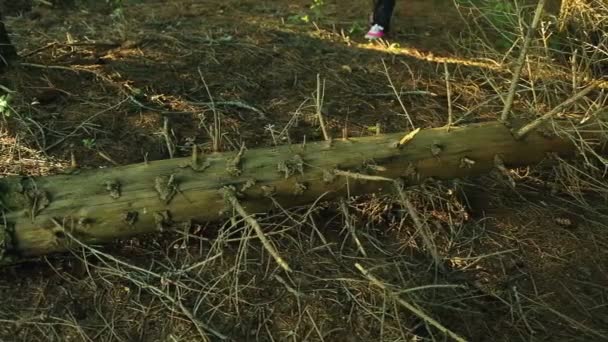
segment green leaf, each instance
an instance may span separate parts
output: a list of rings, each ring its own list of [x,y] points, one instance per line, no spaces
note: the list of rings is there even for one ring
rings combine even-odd
[[[10,94],[7,94],[0,96],[0,114],[6,117],[9,117],[11,113],[11,109],[10,104],[11,96]]]

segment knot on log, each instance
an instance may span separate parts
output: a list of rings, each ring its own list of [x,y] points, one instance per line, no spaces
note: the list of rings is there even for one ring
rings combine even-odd
[[[242,156],[243,156],[245,151],[245,148],[244,143],[234,158],[228,160],[226,164],[226,172],[230,175],[236,177],[240,176],[242,172],[241,166],[241,162]]]
[[[155,184],[154,188],[158,194],[160,199],[166,203],[164,204],[169,204],[172,199],[177,191],[177,184],[173,174],[169,176],[159,176],[155,178]]]
[[[295,174],[298,173],[303,176],[304,174],[304,161],[300,155],[296,154],[291,159],[279,162],[277,166],[278,171],[284,173],[284,178],[286,179]]]
[[[121,185],[119,181],[115,180],[106,180],[105,183],[105,187],[111,198],[116,199],[120,198],[121,196]]]

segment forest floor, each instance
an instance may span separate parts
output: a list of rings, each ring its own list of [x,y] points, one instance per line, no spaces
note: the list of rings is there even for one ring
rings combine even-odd
[[[429,182],[409,192],[422,218],[432,227],[432,242],[443,263],[438,265],[406,212],[389,196],[372,196],[272,213],[258,217],[278,249],[296,271],[290,275],[281,273],[249,228],[238,222],[195,225],[151,237],[132,239],[98,249],[53,256],[0,270],[0,341],[217,341],[223,337],[235,341],[389,341],[444,340],[444,334],[401,304],[408,302],[468,341],[596,341],[608,339],[608,218],[604,175],[585,178],[594,171],[582,167],[583,163],[551,160],[541,165],[511,171],[515,189],[504,176],[494,175],[454,182]],[[0,76],[0,84],[15,92],[3,98],[0,138],[0,176],[55,174],[76,163],[83,168],[98,168],[189,155],[193,144],[211,152],[214,116],[221,120],[221,150],[234,150],[243,143],[249,148],[322,139],[314,96],[320,83],[324,85],[323,110],[331,136],[341,136],[344,127],[351,136],[410,130],[414,127],[439,127],[447,124],[449,107],[458,125],[497,119],[503,106],[500,95],[508,92],[514,52],[506,53],[511,37],[485,22],[479,11],[455,6],[461,1],[435,0],[398,1],[393,30],[387,44],[364,41],[371,1],[202,0],[128,1],[114,9],[101,0],[68,8],[51,8],[42,3],[18,15],[8,13],[7,25],[23,63]],[[517,113],[545,112],[573,94],[571,66],[540,57],[529,63],[514,109]],[[359,262],[387,287],[381,289],[354,266]],[[571,111],[586,112],[598,102],[589,100]],[[530,52],[539,57],[546,51],[536,45]],[[171,134],[162,135],[165,123]]]

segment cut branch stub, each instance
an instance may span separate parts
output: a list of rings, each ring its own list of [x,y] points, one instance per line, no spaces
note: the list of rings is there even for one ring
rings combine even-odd
[[[168,176],[159,176],[155,178],[155,184],[154,188],[158,194],[159,198],[167,204],[172,200],[177,191],[177,186],[174,175],[172,174]]]
[[[283,173],[286,180],[291,176],[297,173],[304,176],[304,162],[302,158],[299,154],[295,154],[292,158],[284,161],[280,161],[277,166],[278,171]]]
[[[237,154],[233,158],[228,160],[226,164],[226,172],[231,175],[235,177],[239,177],[242,173],[241,166],[241,159],[245,151],[245,147],[243,144]]]
[[[108,180],[105,182],[105,186],[106,190],[111,198],[116,199],[120,198],[121,194],[121,185],[119,181],[115,180]]]

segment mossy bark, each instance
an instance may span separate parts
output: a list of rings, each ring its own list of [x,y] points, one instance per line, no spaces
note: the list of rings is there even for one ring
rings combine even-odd
[[[556,153],[564,157],[574,156],[576,149],[572,142],[551,134],[535,132],[521,140],[514,139],[511,131],[501,123],[493,122],[459,127],[420,130],[405,146],[396,147],[404,134],[390,134],[329,142],[320,142],[247,150],[198,157],[196,161],[191,158],[163,160],[106,169],[84,170],[74,174],[31,178],[0,178],[0,198],[4,213],[0,238],[0,250],[4,263],[69,249],[68,233],[85,243],[106,243],[116,239],[156,232],[178,221],[210,221],[222,219],[232,214],[229,204],[225,202],[221,190],[229,185],[240,195],[239,201],[249,214],[266,212],[274,207],[270,196],[286,208],[311,203],[321,197],[325,200],[332,200],[342,196],[394,190],[393,183],[345,177],[339,170],[394,179],[401,178],[406,185],[416,184],[428,178],[449,179],[485,174],[495,168],[495,157],[499,156],[507,167],[534,165],[545,159],[548,153]],[[601,131],[596,121],[580,131],[588,141],[600,139]]]

